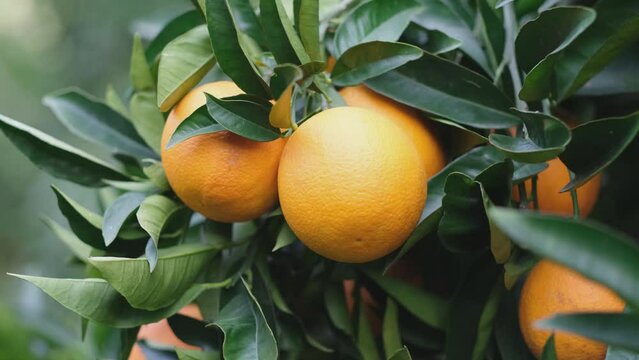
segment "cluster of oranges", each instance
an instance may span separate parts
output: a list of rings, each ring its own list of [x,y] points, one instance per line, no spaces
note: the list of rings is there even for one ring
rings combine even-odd
[[[436,138],[415,111],[375,93],[364,86],[345,88],[339,92],[349,106],[333,108],[312,116],[289,137],[267,142],[255,142],[225,131],[193,137],[167,150],[166,145],[178,125],[205,102],[204,92],[220,98],[242,94],[241,90],[232,82],[221,81],[203,85],[190,92],[172,110],[167,120],[162,137],[162,161],[172,189],[187,206],[215,221],[230,222],[252,220],[271,210],[279,200],[283,215],[294,233],[307,247],[323,256],[336,261],[354,263],[368,262],[383,257],[399,247],[413,230],[419,219],[426,199],[428,179],[445,166],[445,155]],[[535,328],[535,321],[559,312],[592,311],[622,311],[624,303],[608,290],[559,265],[543,260],[531,271],[522,291],[520,305],[520,325],[525,341],[538,358],[549,333]],[[541,211],[572,215],[572,202],[569,194],[560,194],[559,190],[568,180],[568,171],[558,158],[537,177],[538,204]],[[555,338],[560,360],[604,359],[606,346],[575,336],[562,333]],[[595,204],[601,181],[596,177],[578,190],[581,214],[586,217]]]

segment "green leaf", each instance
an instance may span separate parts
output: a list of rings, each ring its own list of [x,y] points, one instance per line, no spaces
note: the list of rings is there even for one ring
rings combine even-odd
[[[116,152],[136,157],[152,157],[156,156],[144,143],[130,122],[119,113],[97,99],[77,89],[65,89],[49,95],[44,98],[44,104],[49,107],[59,120],[70,132],[88,140],[105,146]]]
[[[302,79],[303,75],[302,71],[296,66],[287,64],[274,67],[274,73],[270,81],[271,90],[277,100],[271,109],[269,115],[269,123],[274,127],[284,129],[294,127],[293,123],[295,119],[293,112],[293,94],[295,83]]]
[[[136,216],[140,225],[150,236],[157,247],[162,232],[172,219],[185,209],[183,205],[172,200],[162,195],[155,194],[146,198],[139,204],[139,208],[136,213]]]
[[[435,328],[444,329],[449,313],[449,305],[437,295],[427,292],[421,288],[415,287],[401,280],[386,277],[376,272],[369,270],[364,270],[364,273],[383,289],[387,294],[395,299],[398,303],[419,320]]]
[[[596,12],[591,9],[582,7],[567,7],[556,7],[541,13],[539,17],[523,25],[519,32],[515,41],[515,49],[517,58],[521,67],[526,74],[519,96],[523,101],[538,101],[551,95],[554,72],[554,68],[564,49],[591,25],[596,16]]]
[[[115,89],[112,84],[108,84],[106,89],[105,98],[105,104],[125,117],[128,117],[128,110],[126,106],[120,96]]]
[[[358,321],[357,344],[358,348],[363,359],[372,360],[378,360],[380,359],[375,340],[374,335],[373,335],[366,311],[366,304],[360,299],[358,307]]]
[[[24,154],[39,168],[55,177],[86,186],[99,187],[105,185],[103,179],[116,180],[124,180],[129,179],[121,171],[97,158],[48,135],[41,131],[4,116],[0,114],[0,128],[16,147]]]
[[[136,130],[144,140],[146,144],[158,154],[161,152],[161,137],[165,122],[161,112],[156,104],[157,93],[152,91],[134,92],[129,104],[130,110],[130,119]]]
[[[311,60],[309,56],[306,52],[303,44],[296,32],[280,0],[260,0],[260,16],[265,37],[268,39],[269,48],[279,64],[287,63],[300,64],[309,62]]]
[[[383,333],[382,331],[384,349],[385,355],[387,359],[391,358],[397,351],[403,348],[400,332],[398,318],[398,310],[397,305],[391,298],[387,298],[383,322]]]
[[[637,341],[637,334],[639,334],[639,315],[630,313],[579,313],[577,314],[562,314],[556,315],[550,318],[538,321],[536,325],[542,328],[564,331],[576,334],[602,342],[611,345],[629,350],[639,352],[639,344]]]
[[[247,54],[240,43],[236,26],[227,1],[225,0],[206,0],[206,11],[207,15],[209,32],[214,52],[217,56],[217,60],[221,69],[227,75],[246,93],[256,95],[265,98],[270,98],[270,92],[265,82],[259,75],[253,64],[249,60]]]
[[[509,99],[487,79],[461,66],[433,55],[426,53],[419,59],[408,63],[397,69],[367,81],[367,85],[377,92],[405,104],[451,120],[457,123],[483,129],[506,128],[519,124],[520,120],[508,111],[513,105]]]
[[[619,348],[612,346],[608,346],[607,352],[605,360],[639,360],[639,352],[632,352]]]
[[[287,223],[283,223],[282,227],[277,236],[275,245],[272,250],[274,252],[295,242],[297,238]]]
[[[165,171],[161,162],[150,159],[144,159],[142,162],[144,166],[143,169],[144,174],[149,178],[151,182],[161,190],[168,190],[170,187],[168,181],[166,177]]]
[[[555,158],[564,151],[571,139],[571,132],[564,122],[552,116],[540,112],[518,111],[513,111],[518,114],[523,121],[526,129],[526,138],[516,137],[498,134],[491,134],[488,141],[494,146],[502,151],[511,159],[527,163],[539,163],[548,161]]]
[[[412,17],[421,7],[419,3],[413,0],[387,0],[385,1],[374,1],[364,2],[352,11],[348,15],[344,21],[338,28],[335,35],[335,56],[339,57],[350,48],[359,44],[374,41],[385,41],[390,42],[397,41],[410,22]]]
[[[211,116],[208,111],[207,105],[203,105],[196,110],[183,121],[177,127],[166,146],[167,150],[178,144],[193,137],[225,130],[223,126],[217,123]]]
[[[169,42],[188,31],[197,26],[204,23],[204,19],[201,13],[196,10],[191,10],[176,17],[169,21],[148,45],[145,52],[147,60],[151,64],[155,62],[158,56]]]
[[[104,215],[102,226],[102,236],[104,240],[104,245],[109,246],[116,238],[118,234],[122,229],[126,222],[132,218],[134,213],[139,207],[146,196],[144,194],[131,192],[121,196],[112,203],[107,209]]]
[[[207,93],[207,109],[212,118],[226,129],[240,136],[256,141],[271,141],[280,137],[279,129],[272,127],[269,122],[269,109],[262,104],[234,97],[223,99],[218,99]]]
[[[298,23],[299,24],[298,29],[301,41],[306,51],[311,60],[320,61],[324,58],[321,49],[320,34],[319,13],[320,1],[318,0],[300,0],[299,12],[294,15],[299,18]]]
[[[639,4],[635,2],[629,2],[622,0],[603,0],[597,2],[593,8],[597,14],[597,18],[587,30],[565,49],[561,58],[557,62],[556,69],[558,99],[564,99],[572,95],[598,73],[622,51],[639,39]]]
[[[352,335],[353,333],[352,325],[350,320],[349,311],[347,306],[342,282],[332,282],[327,284],[323,291],[325,305],[328,316],[335,327],[348,335]]]
[[[88,245],[81,240],[74,234],[70,231],[64,228],[47,216],[42,219],[45,224],[52,232],[59,239],[70,249],[77,258],[85,262],[96,250],[92,247]]]
[[[493,339],[495,323],[503,291],[503,285],[498,281],[494,286],[482,311],[479,320],[476,339],[472,359],[475,360],[481,360],[486,358],[486,352],[488,351],[490,343]]]
[[[478,20],[480,21],[480,29],[483,42],[486,47],[488,58],[493,69],[497,69],[502,61],[505,47],[506,36],[504,26],[502,20],[498,17],[497,12],[498,10],[492,8],[489,4],[488,0],[477,0],[477,5],[479,12]]]
[[[479,65],[488,75],[493,73],[486,55],[479,40],[474,34],[474,30],[451,6],[451,2],[444,0],[419,0],[423,7],[420,13],[413,17],[413,21],[423,27],[430,30],[436,30],[448,36],[461,42],[460,49]]]
[[[589,278],[606,285],[634,306],[639,305],[639,294],[636,290],[639,286],[639,246],[631,239],[622,234],[598,224],[560,217],[494,207],[488,210],[489,218],[498,226],[516,243],[521,247],[574,269]]]
[[[163,113],[169,110],[208,73],[215,63],[215,59],[206,25],[200,25],[182,34],[167,44],[160,55],[158,71],[157,102],[158,106]]]
[[[283,93],[298,81],[302,79],[304,75],[300,68],[296,66],[289,64],[285,64],[276,66],[273,70],[273,75],[270,80],[270,87],[272,92],[275,99],[279,99]]]
[[[241,32],[247,35],[252,39],[257,42],[258,45],[264,48],[268,45],[265,39],[264,31],[262,29],[261,25],[255,12],[254,5],[257,9],[257,4],[255,1],[247,0],[229,0],[228,4],[231,10],[236,25]]]
[[[495,339],[502,359],[515,360],[535,360],[535,358],[531,353],[522,336],[519,325],[518,316],[518,299],[519,295],[516,288],[511,291],[504,292],[503,297],[500,303],[497,318],[494,324],[495,328]]]
[[[611,95],[639,92],[639,60],[635,55],[639,50],[639,46],[635,45],[626,49],[611,62],[601,71],[588,80],[578,91],[576,95],[592,96]]]
[[[207,327],[205,322],[191,317],[179,314],[175,314],[167,319],[167,320],[172,332],[176,335],[177,338],[186,343],[207,350],[216,350],[216,344],[219,332],[213,328]]]
[[[408,349],[405,345],[404,347],[393,354],[389,359],[390,360],[412,360],[412,358]]]
[[[543,350],[541,358],[541,360],[557,360],[557,356],[555,346],[555,338],[553,333],[548,339],[545,344]]]
[[[205,290],[217,288],[228,283],[214,284],[198,284],[179,294],[177,301],[168,307],[154,311],[149,311],[133,308],[127,302],[105,279],[60,279],[12,274],[8,274],[29,282],[36,286],[62,305],[86,319],[117,328],[129,328],[159,321],[176,313],[185,306],[193,302]]]
[[[215,351],[203,351],[192,349],[175,348],[175,350],[179,360],[222,360],[220,352]]]
[[[151,72],[151,70],[147,62],[144,47],[140,35],[136,33],[133,38],[133,47],[131,52],[130,69],[130,73],[129,75],[132,87],[136,91],[153,90],[155,87],[155,81]]]
[[[573,179],[562,188],[562,192],[577,188],[611,164],[635,138],[639,131],[639,111],[624,117],[595,120],[581,125],[573,129],[572,140],[560,157],[562,161],[575,175]]]
[[[109,284],[125,297],[134,308],[152,311],[167,307],[179,300],[180,296],[192,286],[196,278],[220,249],[211,246],[198,244],[186,244],[158,250],[157,266],[151,274],[147,259],[143,257],[137,258],[105,257],[90,257],[89,262],[98,269]]]
[[[332,79],[334,84],[338,86],[349,86],[358,84],[369,79],[383,74],[387,72],[419,58],[423,55],[423,51],[419,48],[409,44],[378,41],[373,41],[353,46],[344,52],[337,61],[332,73]]]
[[[215,323],[224,333],[223,355],[224,359],[269,360],[275,360],[278,356],[278,349],[273,332],[267,323],[263,311],[244,280],[240,279],[234,286],[222,293],[219,316]]]

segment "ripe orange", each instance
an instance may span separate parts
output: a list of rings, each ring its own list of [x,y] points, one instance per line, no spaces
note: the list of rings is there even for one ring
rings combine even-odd
[[[162,136],[162,160],[168,180],[176,194],[187,206],[213,220],[225,222],[245,221],[256,218],[273,207],[277,199],[277,170],[281,153],[285,143],[284,138],[269,142],[255,142],[226,131],[203,135],[191,138],[167,150],[166,145],[179,124],[206,101],[203,93],[209,93],[219,98],[237,95],[243,92],[233,83],[226,80],[203,85],[191,91],[177,104],[168,117]]]
[[[312,250],[323,256],[340,262],[359,263],[374,260],[390,253],[402,244],[415,227],[425,202],[427,178],[418,153],[402,129],[386,117],[368,109],[353,107],[340,107],[327,110],[315,115],[300,126],[289,139],[281,158],[278,179],[281,209],[288,223],[298,238]]]
[[[363,85],[344,88],[340,91],[340,94],[348,105],[366,108],[373,110],[390,119],[402,128],[414,144],[423,160],[428,177],[432,176],[441,170],[445,165],[445,156],[437,140],[424,123],[416,111],[402,104],[396,102],[388,98],[376,93]]]
[[[552,213],[562,215],[572,215],[573,211],[572,200],[570,192],[560,193],[560,189],[571,180],[570,179],[567,168],[558,157],[548,162],[549,167],[538,175],[537,188],[537,193],[539,208],[542,212]],[[587,217],[593,209],[596,203],[601,185],[601,174],[599,174],[577,189],[578,200],[581,217]],[[526,181],[526,188],[527,192],[530,196],[532,189],[532,185],[531,181]],[[519,192],[516,186],[513,192],[513,196],[517,201],[519,198]]]
[[[185,343],[175,336],[169,325],[167,320],[165,318],[159,322],[143,325],[138,333],[137,340],[146,340],[155,344],[171,346],[189,349],[198,349],[200,348]],[[180,310],[179,313],[202,321],[202,316],[199,309],[196,304],[191,304]],[[136,344],[132,349],[128,360],[145,360],[146,358],[140,346]]]
[[[525,283],[521,293],[519,308],[519,314],[520,328],[526,343],[537,358],[541,356],[546,340],[551,335],[551,331],[535,328],[534,322],[561,313],[588,312],[621,312],[624,308],[624,302],[608,289],[601,285],[585,278],[573,270],[547,260],[542,260],[531,271]],[[604,360],[607,346],[592,340],[563,332],[557,331],[555,337],[555,344],[559,360]]]

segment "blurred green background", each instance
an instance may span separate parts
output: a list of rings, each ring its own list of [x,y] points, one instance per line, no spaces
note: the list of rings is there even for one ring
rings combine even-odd
[[[121,94],[126,89],[132,34],[137,31],[145,37],[154,35],[166,20],[190,8],[189,0],[156,0],[152,2],[119,0],[0,0],[0,113],[42,129],[48,133],[82,147],[87,144],[67,134],[41,101],[43,96],[57,89],[70,86],[78,86],[97,96],[103,96],[107,84],[112,83]],[[69,183],[56,180],[42,173],[14,148],[4,135],[0,135],[0,272],[0,359],[21,359],[41,358],[56,359],[87,358],[88,350],[80,341],[80,321],[78,317],[55,303],[34,287],[4,274],[10,272],[59,277],[79,276],[82,267],[67,266],[70,254],[65,247],[50,234],[39,218],[45,214],[65,224],[57,209],[55,199],[49,185],[54,183],[90,208],[96,207],[96,194]]]

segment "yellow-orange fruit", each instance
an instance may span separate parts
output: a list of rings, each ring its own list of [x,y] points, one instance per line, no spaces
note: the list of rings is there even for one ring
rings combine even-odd
[[[540,211],[562,215],[573,215],[572,197],[569,192],[560,193],[559,191],[569,182],[570,178],[567,167],[557,158],[548,162],[549,167],[538,175],[537,186],[537,195]],[[601,174],[598,174],[583,185],[577,189],[578,201],[581,217],[587,217],[593,209],[596,203],[601,185]],[[532,189],[532,185],[531,181],[526,181],[526,191],[530,196]],[[513,191],[513,195],[516,200],[519,200],[519,192],[516,186]]]
[[[584,277],[571,269],[547,260],[542,260],[531,271],[522,289],[519,307],[519,318],[521,331],[528,346],[536,357],[540,358],[544,345],[552,332],[544,330],[535,327],[536,321],[562,313],[589,312],[621,312],[624,308],[624,303],[620,298],[607,288]],[[606,345],[574,334],[558,331],[555,334],[555,345],[559,360],[604,360],[606,352]]]
[[[172,188],[179,198],[189,207],[210,219],[223,222],[245,221],[256,218],[273,207],[277,199],[277,170],[281,153],[285,143],[284,138],[268,142],[256,142],[226,131],[192,137],[166,150],[166,145],[179,124],[206,101],[204,92],[219,98],[237,95],[243,92],[233,83],[226,80],[203,85],[189,92],[172,110],[165,125],[161,140],[162,147],[161,156],[166,175]]]
[[[340,94],[348,105],[367,108],[379,113],[391,120],[401,127],[410,138],[418,151],[423,161],[428,177],[432,176],[441,170],[445,165],[445,156],[437,140],[424,123],[416,111],[408,107],[393,100],[376,93],[363,85],[347,87],[340,90]]]
[[[425,202],[427,178],[418,153],[406,134],[394,122],[374,111],[356,107],[340,107],[327,110],[315,115],[300,126],[289,139],[281,158],[278,179],[281,208],[288,223],[298,238],[312,250],[325,257],[341,262],[358,263],[371,261],[388,254],[400,246],[415,227]]]
[[[178,347],[188,349],[198,349],[200,348],[185,343],[175,336],[169,325],[167,320],[165,319],[154,323],[143,325],[140,329],[137,336],[138,340],[145,340],[155,344]],[[194,304],[190,304],[180,310],[179,313],[202,321],[202,316],[198,307]],[[132,349],[128,360],[147,360],[140,346],[136,344]]]

